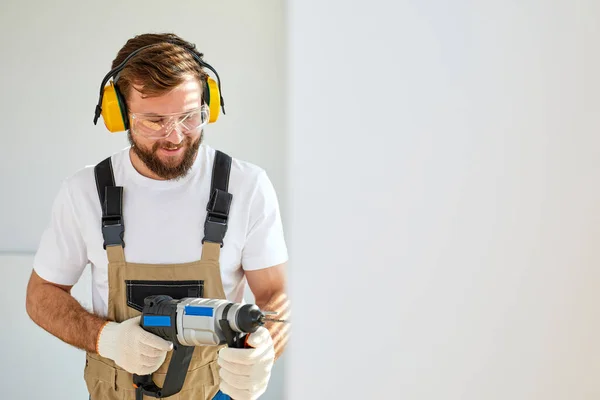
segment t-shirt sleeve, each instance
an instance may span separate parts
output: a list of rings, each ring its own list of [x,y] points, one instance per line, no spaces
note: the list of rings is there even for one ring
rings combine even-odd
[[[74,208],[67,181],[65,181],[61,186],[52,206],[50,220],[42,235],[38,249],[35,255],[33,267],[35,271],[41,278],[54,283],[64,285],[74,285],[78,281],[88,262],[86,248]]]
[[[283,263],[288,260],[288,253],[285,241],[277,195],[271,181],[263,169],[258,177],[256,186],[251,200],[248,229],[244,248],[242,254],[242,265],[244,270],[258,270]]]

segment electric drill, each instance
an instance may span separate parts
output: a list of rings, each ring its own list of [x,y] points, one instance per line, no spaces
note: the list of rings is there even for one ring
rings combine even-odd
[[[141,325],[143,329],[173,343],[173,353],[162,389],[153,382],[151,375],[140,376],[134,374],[133,379],[136,390],[136,400],[142,400],[144,395],[159,398],[169,397],[179,392],[183,385],[195,346],[218,345],[226,344],[230,347],[239,348],[247,347],[246,342],[247,336],[255,331],[267,321],[276,322],[287,322],[282,320],[274,319],[267,317],[272,312],[262,311],[254,304],[241,304],[219,299],[195,298],[185,298],[177,300],[165,295],[156,295],[145,298],[142,312]]]

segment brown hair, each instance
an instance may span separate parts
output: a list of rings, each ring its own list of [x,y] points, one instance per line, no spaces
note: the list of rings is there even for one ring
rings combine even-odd
[[[142,85],[142,93],[144,97],[158,96],[165,93],[183,83],[184,79],[191,74],[197,77],[203,90],[203,80],[208,76],[190,53],[191,50],[202,60],[203,54],[197,51],[194,44],[186,41],[172,33],[152,34],[148,33],[135,36],[128,40],[118,53],[112,64],[113,69],[124,61],[126,57],[139,48],[149,45],[155,45],[141,51],[131,58],[120,72],[116,85],[123,96],[128,99],[133,84]]]

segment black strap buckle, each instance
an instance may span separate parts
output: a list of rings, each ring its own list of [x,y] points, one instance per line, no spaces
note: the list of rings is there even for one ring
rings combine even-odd
[[[220,247],[223,247],[225,234],[226,235],[227,230],[228,216],[232,198],[232,194],[217,188],[214,188],[211,194],[209,202],[207,205],[207,215],[204,227],[205,233],[202,243],[206,241],[220,244]]]
[[[203,244],[206,241],[220,244],[220,247],[223,247],[223,240],[227,231],[227,217],[222,214],[216,213],[209,213],[205,222],[204,231],[205,229],[205,236],[202,241]]]
[[[107,246],[118,245],[125,246],[123,238],[124,236],[124,226],[122,222],[122,216],[118,215],[119,216],[106,216],[102,217],[102,231],[104,239],[104,243],[103,246],[105,250]]]

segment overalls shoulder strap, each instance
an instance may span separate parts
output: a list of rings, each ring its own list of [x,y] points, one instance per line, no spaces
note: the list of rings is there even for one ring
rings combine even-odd
[[[124,263],[124,227],[122,202],[123,194],[123,187],[115,185],[113,170],[110,156],[95,166],[94,172],[97,190],[102,211],[101,229],[104,240],[103,246],[107,253],[109,262],[115,262]]]
[[[207,214],[205,222],[205,235],[202,242],[218,243],[221,248],[224,242],[224,238],[227,231],[228,216],[232,199],[232,194],[228,192],[229,179],[232,159],[229,155],[217,150],[214,161],[211,182],[211,189],[209,201],[207,205]]]

